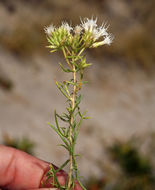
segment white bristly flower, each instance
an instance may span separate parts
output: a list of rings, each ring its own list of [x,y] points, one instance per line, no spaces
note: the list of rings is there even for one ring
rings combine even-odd
[[[64,46],[70,46],[75,49],[76,48],[82,48],[80,47],[87,48],[95,48],[104,45],[110,45],[112,42],[114,38],[111,34],[108,33],[108,26],[106,23],[102,23],[102,25],[98,26],[97,25],[97,18],[93,18],[93,16],[91,19],[87,18],[83,18],[85,19],[81,20],[81,24],[74,27],[74,28],[66,22],[62,22],[61,27],[60,25],[57,29],[54,25],[50,25],[50,26],[45,28],[45,32],[48,36],[49,38],[48,40],[51,45],[50,48],[55,49],[53,48],[58,48]]]
[[[78,25],[76,26],[75,26],[74,30],[75,34],[80,34],[82,30],[82,27]]]
[[[96,21],[97,23],[97,17],[94,21],[92,17],[92,19],[85,18],[83,21],[81,20],[82,25],[81,23],[81,25],[83,29],[87,32],[93,32],[94,28],[95,30],[97,26]]]
[[[104,44],[110,45],[112,42],[114,38],[115,37],[111,34],[110,34],[108,35],[107,35],[103,41]]]
[[[92,32],[93,38],[94,36],[94,41],[98,40],[100,37],[106,36],[109,34],[107,33],[105,28],[100,28],[102,27],[98,28],[94,28]]]
[[[46,34],[49,36],[54,32],[55,28],[53,25],[48,26],[50,27],[45,27],[45,29],[44,29]]]
[[[107,31],[109,26],[106,25],[106,23],[103,23],[101,27],[98,28],[98,31],[100,35],[101,36],[99,37],[106,36],[108,35]]]
[[[93,37],[94,37],[94,41],[98,40],[101,36],[102,37],[108,36],[107,30],[108,28],[108,26],[106,26],[106,23],[103,23],[102,26],[98,27],[97,26],[97,18],[95,19],[92,18],[92,19],[85,18],[83,22],[81,19],[81,23],[83,23],[81,25],[83,29],[87,32],[91,32]]]
[[[94,44],[90,47],[92,48],[96,48],[103,45],[107,45],[105,44],[110,45],[111,44],[114,38],[113,35],[109,34],[104,38],[106,39],[103,40],[98,42],[92,43]]]
[[[66,22],[62,22],[61,28],[65,29],[69,34],[73,29],[67,22]]]

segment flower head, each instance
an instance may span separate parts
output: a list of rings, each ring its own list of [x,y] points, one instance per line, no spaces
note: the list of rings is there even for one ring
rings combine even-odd
[[[81,26],[85,32],[86,39],[88,46],[88,47],[93,48],[91,47],[96,47],[107,44],[108,45],[110,45],[111,44],[113,40],[113,36],[110,34],[109,34],[107,30],[108,30],[108,25],[105,23],[104,22],[101,26],[97,26],[97,18],[93,19],[93,18],[90,19],[86,18],[82,21],[81,19]]]
[[[98,29],[98,30],[100,37],[107,36],[108,34],[108,32],[107,32],[109,25],[108,27],[106,23],[102,23],[102,24]]]
[[[65,30],[69,33],[74,29],[66,22],[62,22],[62,25],[59,27]]]
[[[93,43],[91,47],[89,48],[96,48],[103,45],[107,45],[105,44],[110,45],[111,44],[114,38],[115,37],[111,34],[108,34],[104,39],[104,40]]]
[[[104,27],[102,26],[98,28],[94,28],[92,32],[93,38],[94,36],[94,41],[98,40],[100,38],[108,35],[107,31],[105,30],[108,30]]]
[[[44,29],[46,34],[49,36],[54,32],[55,28],[52,24],[48,27],[45,27]]]
[[[96,21],[97,23],[97,17],[94,21],[93,17],[92,19],[85,18],[83,21],[81,19],[81,25],[83,29],[87,32],[93,32],[94,28],[95,30],[97,26]]]
[[[50,44],[49,48],[58,50],[59,49],[66,46],[68,49],[68,47],[75,51],[78,49],[79,52],[80,48],[95,48],[99,46],[107,44],[109,46],[112,42],[114,37],[110,34],[108,32],[108,26],[105,22],[100,26],[97,25],[97,18],[94,19],[93,16],[91,19],[85,18],[81,20],[81,24],[74,27],[74,28],[66,22],[62,22],[61,26],[57,27],[50,25],[51,26],[45,28],[45,33],[47,34],[47,38]]]
[[[91,33],[93,38],[94,38],[94,41],[98,40],[99,38],[104,37],[109,35],[107,31],[108,29],[108,27],[106,23],[103,23],[99,28],[97,25],[97,18],[95,19],[91,18],[91,19],[86,18],[82,21],[81,19],[81,27],[83,28],[85,32]]]
[[[80,34],[82,30],[82,27],[78,25],[76,27],[75,25],[74,32],[76,34]]]
[[[114,38],[115,37],[111,34],[110,34],[108,35],[107,35],[103,41],[104,44],[110,45],[112,42]]]

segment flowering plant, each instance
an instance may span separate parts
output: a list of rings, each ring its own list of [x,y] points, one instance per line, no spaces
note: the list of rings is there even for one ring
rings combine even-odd
[[[69,190],[74,189],[76,180],[84,190],[85,189],[80,180],[80,175],[77,164],[76,157],[78,156],[75,152],[75,147],[81,124],[84,119],[89,119],[85,116],[86,112],[82,113],[80,109],[80,104],[82,97],[80,93],[81,87],[88,81],[83,81],[84,70],[91,65],[86,62],[86,58],[83,52],[88,48],[96,48],[105,44],[110,45],[113,39],[113,36],[107,32],[108,27],[103,23],[99,28],[97,25],[97,19],[90,19],[86,18],[83,20],[81,20],[81,24],[74,27],[70,26],[67,22],[62,22],[62,26],[58,27],[51,25],[45,28],[45,30],[49,44],[48,48],[53,52],[60,50],[63,52],[64,57],[66,61],[66,67],[60,63],[59,64],[63,71],[71,74],[71,80],[65,80],[62,82],[55,81],[56,85],[60,91],[65,97],[67,101],[66,113],[58,114],[55,109],[55,126],[49,123],[49,124],[62,140],[63,144],[61,144],[69,153],[69,158],[59,169],[55,169],[52,165],[47,175],[47,180],[52,177],[53,181],[53,186],[59,188],[60,190],[65,189]],[[69,164],[68,178],[67,178],[65,186],[60,185],[56,174],[67,165]],[[60,127],[58,119],[65,123],[67,123],[67,127]]]

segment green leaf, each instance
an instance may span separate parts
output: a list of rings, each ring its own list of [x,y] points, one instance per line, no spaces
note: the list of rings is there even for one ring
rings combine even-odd
[[[68,160],[64,162],[65,163],[61,165],[61,166],[55,171],[58,172],[64,168],[70,161],[69,158]]]
[[[91,117],[85,117],[82,119],[91,119]]]
[[[70,81],[64,81],[68,84],[70,84],[74,86],[75,85],[76,85],[78,84]]]
[[[74,130],[76,126],[76,121],[75,119],[72,125],[71,123],[71,125],[73,129]]]
[[[83,190],[87,190],[83,185],[80,180],[78,176],[77,180]]]
[[[61,189],[61,185],[60,185],[56,175],[56,171],[53,166],[54,165],[50,165],[50,171],[53,175],[53,186],[54,186]]]
[[[82,69],[86,68],[92,65],[93,64],[88,64],[86,63],[82,65]]]
[[[81,118],[82,116],[82,115],[80,111],[80,107],[78,107],[78,113]]]
[[[80,154],[76,154],[75,157],[81,157],[81,155]]]
[[[79,68],[79,65],[77,64],[73,61],[71,63],[77,67],[75,68]]]
[[[57,51],[59,49],[56,49],[54,50],[49,51],[52,53]]]
[[[67,68],[63,68],[65,67],[60,63],[59,64],[60,66],[63,71],[68,73],[71,72],[73,71]]]
[[[73,59],[77,57],[77,55],[73,55],[69,56],[66,56],[66,58]]]
[[[58,122],[57,117],[58,113],[57,115],[56,111],[55,109],[54,113],[56,125],[58,130],[61,134],[62,135],[63,135],[60,128]]]
[[[68,118],[66,119],[64,119],[64,116],[61,116],[57,114],[57,118],[58,116],[62,121],[67,122],[68,122]]]
[[[68,147],[63,144],[58,144],[58,146],[61,146],[68,150],[70,153],[70,151],[69,147]]]
[[[62,116],[63,117],[69,120],[70,120],[70,115],[69,115],[65,113],[63,113]]]
[[[66,145],[68,148],[69,146],[69,145],[65,138],[64,137],[58,130],[58,129],[49,123],[48,123],[50,127],[52,127],[55,132],[59,135],[62,140]]]
[[[82,97],[81,94],[77,97],[76,102],[76,104],[79,105],[81,101]]]
[[[85,111],[82,115],[80,120],[77,126],[77,129],[74,134],[74,145],[76,143],[77,137],[79,133],[82,122],[86,113]]]
[[[58,88],[66,98],[70,100],[70,98],[64,91],[61,86],[59,82],[55,81],[56,84]]]
[[[70,93],[68,89],[68,87],[65,83],[64,88],[64,89],[70,98]]]
[[[82,84],[87,84],[89,82],[87,81],[82,81],[81,80]]]

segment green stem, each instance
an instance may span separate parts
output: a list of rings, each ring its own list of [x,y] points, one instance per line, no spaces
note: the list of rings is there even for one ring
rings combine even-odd
[[[70,166],[68,180],[68,190],[70,190],[73,182],[72,178],[73,180],[73,154],[71,151],[70,155],[70,159],[69,157],[70,161]],[[72,125],[74,121],[74,115],[72,115],[71,118],[71,124],[69,130],[69,135],[70,145],[74,144],[73,143],[73,138],[72,140],[73,132]],[[72,110],[74,109],[75,105],[76,88],[76,85],[74,85],[73,88],[73,92],[71,101],[72,103]],[[76,74],[75,65],[73,65],[73,82],[76,83]]]
[[[67,57],[66,52],[64,48],[62,48],[63,53],[66,61],[71,70],[72,70],[72,66],[69,61]],[[69,50],[68,49],[68,51],[69,51]]]

